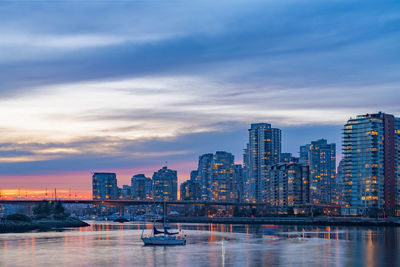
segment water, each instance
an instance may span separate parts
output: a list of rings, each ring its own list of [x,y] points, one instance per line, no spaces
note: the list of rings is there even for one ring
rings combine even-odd
[[[186,246],[167,247],[144,247],[140,238],[142,229],[146,227],[151,229],[151,225],[140,226],[134,223],[124,224],[91,222],[92,226],[85,228],[69,229],[61,231],[13,234],[0,234],[0,266],[137,266],[171,266],[175,267],[198,266],[360,266],[400,266],[400,229],[394,228],[309,227],[287,226],[228,225],[206,224],[197,225],[191,224],[179,224],[175,227],[183,229],[188,236],[188,242]]]

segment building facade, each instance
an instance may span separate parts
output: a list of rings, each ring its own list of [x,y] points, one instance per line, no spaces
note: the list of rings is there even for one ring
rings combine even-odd
[[[236,200],[240,202],[243,202],[245,198],[244,199],[245,193],[245,184],[244,177],[243,166],[240,164],[235,164],[234,167],[234,180],[235,186],[234,190],[236,191]]]
[[[93,200],[114,200],[118,199],[118,191],[116,175],[115,173],[97,173],[97,172],[92,175],[92,196]]]
[[[299,163],[299,158],[292,155],[292,153],[281,153],[281,155],[280,162],[283,163]]]
[[[335,204],[340,205],[345,205],[344,199],[345,177],[345,162],[343,158],[339,163],[337,168],[336,179],[336,187],[335,194],[336,192],[335,199]]]
[[[213,159],[213,154],[211,153],[207,153],[209,154],[204,154],[199,157],[197,174],[198,173],[197,179],[201,186],[201,199],[204,200],[210,200],[212,194],[211,191],[211,163]]]
[[[300,146],[300,150],[299,155],[300,153],[299,162],[303,164],[307,164],[308,166],[309,162],[309,157],[308,159],[309,155],[310,145],[309,143],[308,145]]]
[[[336,175],[336,144],[332,143],[330,144],[324,139],[319,139],[321,140],[314,141],[307,145],[300,147],[301,155],[302,159],[301,162],[310,165],[310,200],[311,204],[333,204],[335,200],[335,195],[336,183],[335,179]]]
[[[177,200],[177,171],[168,169],[167,167],[163,167],[163,168],[159,170],[153,174],[152,183],[153,199],[157,201],[168,201]]]
[[[381,113],[373,114],[360,115],[347,121],[344,127],[344,141],[343,145],[345,186],[345,201],[348,206],[355,208],[365,213],[375,209],[384,211],[388,215],[394,215],[400,206],[399,200],[400,179],[399,175],[400,171],[400,119],[396,118],[392,115],[379,112]]]
[[[191,170],[190,176],[190,180],[195,182],[199,182],[199,177],[198,173],[199,174],[198,170],[193,170],[192,172]]]
[[[246,145],[248,146],[244,149],[243,158],[243,191],[244,189],[242,200],[245,202],[251,202],[251,200],[254,194],[251,194],[251,186],[249,176],[249,144]]]
[[[217,201],[236,200],[238,197],[238,187],[236,179],[235,181],[234,164],[234,156],[230,153],[223,151],[218,151],[214,154],[210,153],[199,156],[199,161],[197,173],[197,180],[201,187],[201,199],[207,201]]]
[[[296,163],[279,163],[270,167],[269,174],[269,178],[271,186],[267,192],[268,203],[272,206],[283,208],[293,207],[309,203],[310,192],[309,191],[309,183],[310,177],[309,166],[307,165]]]
[[[270,123],[257,123],[255,124],[251,124],[249,131],[248,156],[248,187],[249,191],[248,198],[249,202],[266,202],[267,200],[266,194],[267,190],[270,186],[268,179],[268,173],[269,167],[280,162],[281,150],[281,130],[276,128],[272,128]]]
[[[213,157],[211,168],[211,201],[222,201],[235,200],[237,196],[236,191],[236,185],[234,179],[234,156],[230,153],[222,151],[217,151]]]
[[[190,200],[192,201],[201,200],[201,187],[199,183],[194,180],[191,179],[181,183],[180,188],[180,200],[188,201]]]
[[[132,198],[132,187],[128,185],[123,185],[121,189],[120,190],[119,198],[122,199],[131,200]]]
[[[134,175],[131,179],[131,198],[137,200],[147,200],[152,199],[152,180],[144,175],[145,174],[136,174],[138,175]]]

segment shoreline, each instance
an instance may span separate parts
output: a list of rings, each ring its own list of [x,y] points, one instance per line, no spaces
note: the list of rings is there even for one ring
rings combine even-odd
[[[168,217],[166,221],[173,223],[205,223],[228,224],[263,224],[286,225],[304,225],[327,226],[373,226],[384,227],[388,226],[393,227],[400,227],[400,218],[387,218],[383,219],[365,218],[331,217],[253,217],[255,218],[247,217],[216,217],[212,218],[208,217]]]
[[[72,218],[68,218],[64,220],[47,219],[39,220],[33,220],[30,222],[15,221],[7,220],[0,222],[0,234],[7,233],[21,233],[33,231],[48,231],[53,229],[57,229],[77,227],[86,227],[90,225],[85,222],[78,219]]]

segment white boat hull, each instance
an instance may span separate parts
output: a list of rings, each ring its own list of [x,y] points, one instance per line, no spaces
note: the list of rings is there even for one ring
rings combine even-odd
[[[153,236],[151,237],[142,237],[142,241],[144,242],[144,245],[185,245],[186,243],[186,239],[184,238],[179,238],[163,236]]]

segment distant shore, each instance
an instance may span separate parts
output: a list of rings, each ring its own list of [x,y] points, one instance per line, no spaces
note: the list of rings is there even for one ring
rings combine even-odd
[[[229,224],[264,224],[287,225],[299,225],[334,226],[385,226],[400,227],[400,218],[391,218],[379,219],[371,218],[349,217],[252,217],[202,217],[171,217],[166,218],[168,222],[179,223],[206,223]]]
[[[33,220],[30,222],[17,221],[9,220],[4,220],[0,222],[0,233],[17,233],[33,231],[37,230],[38,231],[45,231],[53,229],[67,228],[72,227],[85,227],[90,225],[85,222],[75,218],[66,218],[68,219],[59,220],[51,219]]]

